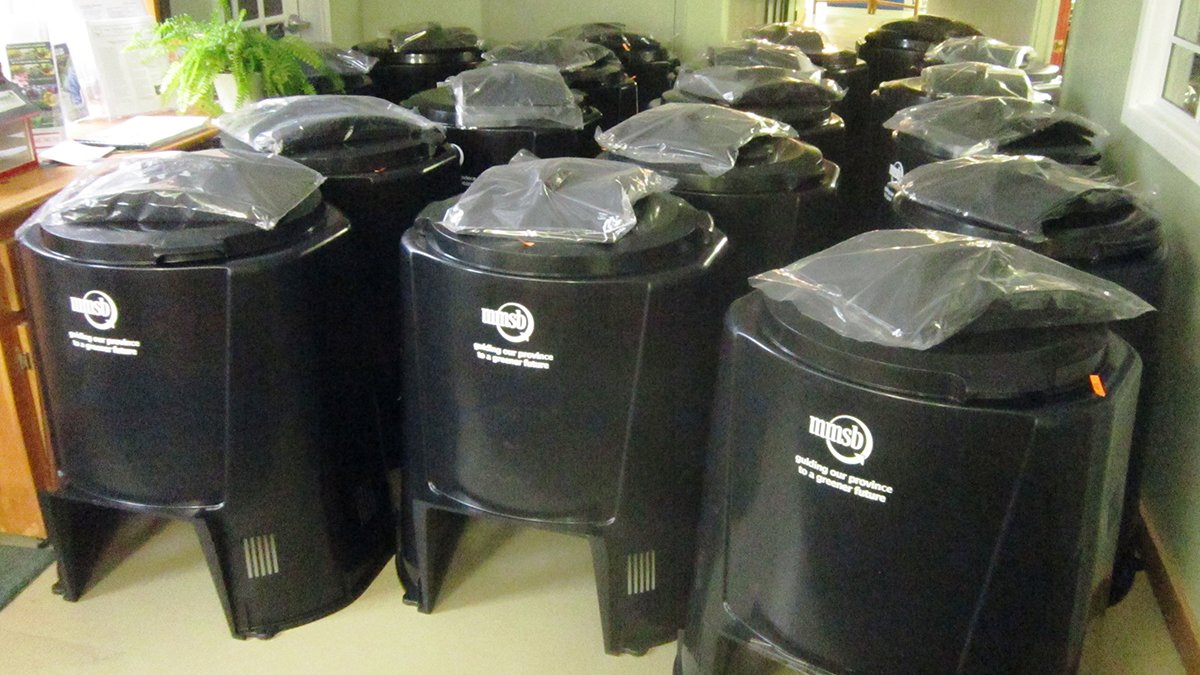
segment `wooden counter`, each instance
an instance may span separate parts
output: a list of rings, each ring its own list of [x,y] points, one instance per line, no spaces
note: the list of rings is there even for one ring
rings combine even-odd
[[[81,168],[62,165],[40,167],[0,181],[0,240],[11,238],[13,232],[39,206],[69,183],[80,172]],[[165,145],[157,150],[193,149],[202,145],[217,135],[217,130],[211,127],[200,132],[177,140]]]
[[[82,172],[81,168],[59,165],[41,167],[0,180],[0,532],[42,538],[47,537],[37,499],[37,490],[54,487],[57,480],[54,458],[51,452],[33,351],[31,326],[24,307],[14,231],[40,206]],[[211,128],[175,141],[159,149],[196,149],[211,140],[217,132]]]

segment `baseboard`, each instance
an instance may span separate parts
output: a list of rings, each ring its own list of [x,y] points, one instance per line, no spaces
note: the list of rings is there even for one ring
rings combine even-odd
[[[1169,632],[1186,670],[1189,675],[1200,675],[1200,623],[1194,610],[1180,586],[1178,571],[1162,544],[1162,539],[1153,519],[1142,504],[1140,509],[1144,526],[1143,533],[1142,550],[1145,557],[1148,577],[1157,600],[1163,612]]]

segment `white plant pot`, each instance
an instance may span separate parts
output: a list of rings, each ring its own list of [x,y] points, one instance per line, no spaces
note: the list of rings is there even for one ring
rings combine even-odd
[[[249,96],[238,105],[236,84],[232,74],[224,73],[216,75],[214,82],[218,103],[225,112],[232,112],[238,108],[263,99],[263,86],[261,73],[255,73],[251,75]]]

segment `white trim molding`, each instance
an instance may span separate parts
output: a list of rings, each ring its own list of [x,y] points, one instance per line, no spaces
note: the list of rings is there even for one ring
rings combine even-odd
[[[1162,94],[1181,0],[1144,0],[1121,119],[1123,125],[1152,147],[1193,182],[1200,186],[1200,122],[1166,100]]]

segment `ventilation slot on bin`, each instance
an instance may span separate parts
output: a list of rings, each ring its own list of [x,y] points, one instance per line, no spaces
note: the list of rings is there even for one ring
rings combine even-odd
[[[631,554],[627,557],[627,595],[634,595],[654,591],[656,587],[656,557],[654,549],[649,551]]]
[[[248,578],[255,579],[279,573],[279,565],[275,534],[269,534],[245,538],[242,542],[246,562]]]

